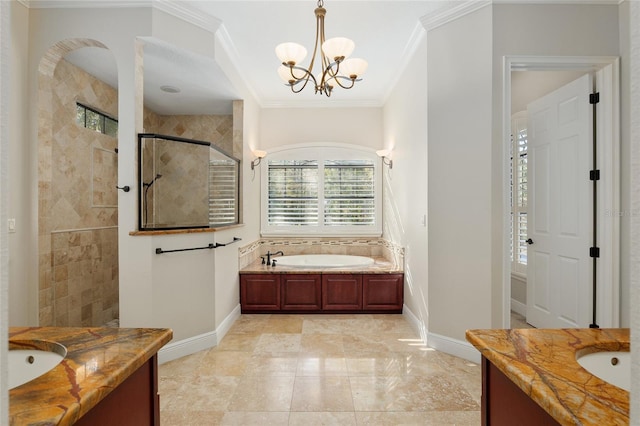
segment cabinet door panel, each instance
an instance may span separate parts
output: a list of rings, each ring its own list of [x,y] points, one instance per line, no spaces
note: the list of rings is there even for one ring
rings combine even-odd
[[[240,296],[242,312],[271,311],[276,311],[280,309],[280,279],[279,275],[273,274],[256,275],[250,274],[241,275],[240,284]]]
[[[322,310],[334,310],[338,311],[349,310],[362,310],[362,276],[359,274],[355,275],[349,274],[322,274]]]
[[[316,311],[321,309],[321,278],[320,274],[284,274],[282,277],[281,294],[282,300],[282,310],[293,310]]]
[[[363,310],[390,311],[402,311],[403,303],[403,274],[372,274],[370,275],[363,275]]]

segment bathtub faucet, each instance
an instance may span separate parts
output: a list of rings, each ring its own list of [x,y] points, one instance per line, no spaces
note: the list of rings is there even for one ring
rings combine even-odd
[[[266,259],[266,265],[269,266],[269,265],[274,266],[275,266],[275,263],[272,265],[272,261],[271,260],[272,256],[275,257],[276,255],[280,255],[284,256],[284,255],[283,251],[278,251],[274,253],[272,253],[269,251],[267,251],[266,255],[265,253]],[[263,256],[262,258],[262,262],[264,265],[265,261],[265,259]]]

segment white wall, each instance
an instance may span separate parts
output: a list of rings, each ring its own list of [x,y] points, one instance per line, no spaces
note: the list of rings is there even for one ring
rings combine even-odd
[[[385,104],[384,111],[384,147],[392,150],[393,169],[384,168],[384,237],[405,248],[405,305],[420,322],[422,338],[426,340],[426,331],[429,326],[429,317],[428,296],[429,292],[428,273],[427,226],[425,221],[427,216],[427,117],[427,41],[424,33],[411,60]]]
[[[267,151],[271,148],[292,144],[314,142],[333,142],[346,143],[379,149],[383,148],[382,133],[382,108],[269,108],[261,110],[260,127],[260,145],[256,147]],[[339,93],[335,93],[331,96],[339,96]]]
[[[11,159],[8,174],[9,182],[28,182],[31,146],[27,142],[29,133],[28,120],[21,119],[28,116],[28,85],[27,72],[29,35],[28,30],[28,10],[22,3],[12,2],[7,4],[11,14],[11,84],[9,120],[12,124],[9,128],[9,155]],[[16,219],[16,233],[9,234],[9,250],[11,267],[9,271],[9,296],[12,302],[9,308],[9,323],[14,324],[25,324],[36,325],[37,290],[29,285],[29,243],[28,239],[32,205],[29,191],[20,185],[9,185],[8,190],[8,217]]]
[[[10,24],[11,4],[7,2],[0,2],[0,224],[6,224],[8,208],[7,204],[8,196],[8,170],[9,124],[9,64],[11,59],[10,50]],[[4,226],[0,226],[0,335],[8,336],[8,321],[9,317],[8,310],[9,305],[8,298],[9,291],[8,280],[9,276],[8,265],[8,244],[7,231]],[[8,341],[4,337],[0,343],[0,423],[6,423],[8,418],[8,388],[7,384],[8,378],[7,359]]]
[[[24,179],[16,178],[12,185],[23,198],[18,204],[30,214],[30,223],[26,224],[15,252],[25,254],[23,264],[17,266],[22,270],[31,271],[27,278],[30,288],[37,289],[37,258],[31,254],[36,253],[37,219],[37,160],[35,153],[37,145],[37,124],[30,117],[37,117],[37,70],[41,57],[52,44],[68,38],[91,38],[104,43],[113,52],[118,66],[119,112],[119,184],[136,188],[136,166],[137,132],[142,130],[142,111],[139,92],[142,82],[142,62],[136,55],[139,37],[155,37],[181,48],[207,56],[216,55],[214,34],[160,11],[150,8],[66,9],[29,9],[29,68],[23,74],[30,89],[28,99],[29,111],[16,111],[18,123],[28,123],[28,135],[22,141],[14,143],[10,161],[26,158],[29,162]],[[239,228],[218,234],[209,233],[154,236],[130,236],[130,232],[136,230],[137,206],[137,191],[119,192],[120,320],[124,327],[168,327],[174,330],[174,340],[181,340],[212,332],[238,304],[237,261],[230,263],[229,258],[237,258],[237,245],[207,251],[156,255],[155,248],[171,249],[197,247],[213,242],[226,242],[237,235],[247,241],[257,238],[257,227]],[[251,135],[257,134],[259,110],[254,100],[245,98],[244,131]],[[31,295],[23,292],[20,297],[22,304],[16,308],[24,312],[33,309],[23,304]],[[250,200],[258,198],[257,192],[245,183],[244,190]],[[24,319],[18,317],[13,325],[23,324]],[[243,96],[247,96],[246,88],[238,88]],[[243,174],[247,175],[248,164],[245,160]],[[250,201],[244,207],[251,207]]]
[[[631,143],[629,148],[630,158],[630,194],[629,211],[640,212],[640,26],[636,24],[640,21],[640,2],[627,1],[622,5],[625,30],[630,34],[628,55],[629,71],[627,75],[629,83],[629,101],[625,104],[630,106],[628,132]],[[630,296],[631,313],[630,314],[632,363],[631,368],[631,411],[630,424],[635,425],[640,424],[640,308],[640,245],[640,215],[630,215],[630,242],[631,254],[629,258],[630,268],[629,274],[631,283]]]
[[[491,267],[492,215],[496,214],[491,205],[491,162],[492,36],[492,7],[488,6],[433,30],[427,34],[428,130],[428,192],[429,298],[429,332],[464,342],[464,330],[472,328],[490,328],[493,304],[491,290]]]

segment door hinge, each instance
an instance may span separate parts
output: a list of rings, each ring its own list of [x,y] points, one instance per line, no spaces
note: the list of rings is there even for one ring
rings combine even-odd
[[[596,181],[600,180],[600,170],[591,170],[589,174],[591,182],[592,181]]]
[[[595,104],[599,103],[599,92],[597,92],[589,95],[589,103],[591,104]]]
[[[599,247],[590,247],[590,257],[593,258],[599,258]]]

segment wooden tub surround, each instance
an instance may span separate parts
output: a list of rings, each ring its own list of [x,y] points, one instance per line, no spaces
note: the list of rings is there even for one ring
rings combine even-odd
[[[168,329],[130,328],[20,327],[9,327],[9,348],[14,340],[23,346],[31,340],[38,347],[42,347],[41,342],[56,342],[66,347],[67,355],[56,367],[42,375],[9,391],[9,424],[13,426],[32,425],[106,425],[131,426],[159,425],[159,399],[157,387],[157,351],[172,339],[172,331]]]
[[[404,273],[392,263],[381,257],[374,257],[375,263],[369,267],[347,268],[302,268],[265,265],[258,259],[240,271],[240,297],[242,313],[402,313],[403,301]]]
[[[522,426],[531,425],[629,425],[629,392],[601,380],[582,368],[576,359],[576,354],[604,351],[630,351],[630,336],[629,329],[495,329],[491,330],[468,330],[465,337],[482,353],[482,424],[496,426],[517,424]]]

